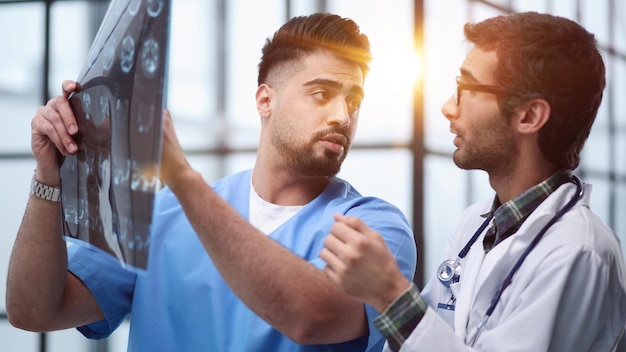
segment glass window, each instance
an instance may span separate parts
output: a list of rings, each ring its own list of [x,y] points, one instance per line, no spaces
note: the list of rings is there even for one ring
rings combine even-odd
[[[226,75],[225,87],[227,91],[225,105],[226,128],[223,132],[228,146],[237,148],[256,147],[260,130],[260,120],[256,107],[255,96],[257,85],[258,65],[266,39],[272,37],[274,33],[285,20],[283,2],[278,0],[260,2],[256,1],[235,0],[227,2],[227,19],[225,23],[226,39],[226,55],[224,63]]]
[[[615,46],[617,52],[622,53],[622,58],[624,58],[624,53],[626,53],[626,2],[622,1],[612,1],[611,4],[612,7],[610,13],[613,17],[615,21],[615,24],[612,28],[614,35],[614,40],[612,44]]]
[[[609,34],[610,28],[608,19],[610,14],[609,9],[609,1],[586,0],[579,2],[580,9],[579,13],[581,17],[579,23],[585,27],[589,32],[593,33],[600,44],[605,45],[610,44],[610,38]]]
[[[605,97],[600,107],[590,134],[586,142],[583,150],[581,154],[581,167],[591,170],[609,170],[611,163],[610,157],[611,153],[610,148],[612,148],[610,139],[608,137],[610,126],[608,119],[609,115],[608,110],[608,101]]]
[[[453,136],[450,132],[449,121],[442,115],[441,107],[444,102],[452,97],[455,87],[455,78],[458,74],[466,52],[469,47],[464,38],[462,25],[467,21],[467,10],[468,6],[465,1],[457,1],[454,6],[459,11],[450,11],[449,3],[438,1],[426,1],[424,25],[425,40],[424,47],[424,117],[426,132],[424,136],[424,143],[428,149],[439,152],[452,153],[454,146],[452,142]],[[437,35],[428,35],[430,32]],[[440,20],[446,17],[446,21]]]
[[[219,32],[220,20],[216,2],[209,1],[185,0],[172,2],[172,6],[170,23],[171,29],[167,89],[167,107],[172,116],[178,135],[183,136],[180,140],[183,147],[189,150],[200,150],[217,146],[220,142],[219,135],[222,131],[221,116],[218,112],[217,93],[220,88],[220,70],[217,65],[220,53],[217,49],[216,43],[220,41]]]
[[[76,80],[82,68],[86,63],[85,60],[99,25],[94,25],[91,17],[89,17],[91,7],[87,2],[79,1],[67,1],[63,2],[54,2],[51,7],[50,48],[50,75],[48,91],[50,92],[50,96],[55,96],[61,94],[61,85],[63,81],[68,79]]]
[[[533,11],[545,12],[550,10],[550,7],[555,5],[554,2],[559,3],[563,6],[564,1],[557,1],[535,0],[517,0],[508,2],[512,3],[512,7],[516,12]],[[551,9],[554,11],[557,9]]]
[[[37,334],[17,329],[11,326],[8,321],[0,319],[0,339],[3,351],[38,351],[37,347],[39,344],[39,335]]]
[[[44,6],[40,3],[18,3],[14,4],[3,4],[0,13],[0,41],[2,45],[3,55],[0,55],[0,121],[2,121],[3,138],[0,138],[0,148],[1,152],[26,153],[30,154],[30,121],[38,106],[42,104],[42,91],[40,78],[43,74],[44,30]],[[16,29],[20,31],[16,36]]]
[[[576,18],[576,13],[577,3],[574,1],[547,1],[548,12],[552,13],[556,15],[561,16],[572,19]],[[525,1],[519,0],[520,4]],[[541,0],[544,1],[546,0]]]

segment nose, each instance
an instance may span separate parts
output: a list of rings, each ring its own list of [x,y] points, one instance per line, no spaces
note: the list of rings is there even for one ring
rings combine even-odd
[[[345,101],[337,101],[337,103],[333,105],[332,110],[329,115],[327,121],[328,125],[335,125],[341,128],[348,128],[351,124],[351,116],[348,105]]]
[[[443,104],[441,108],[441,111],[445,118],[451,121],[452,120],[458,117],[459,108],[456,104],[454,97],[455,96],[450,96],[450,98],[446,100]]]

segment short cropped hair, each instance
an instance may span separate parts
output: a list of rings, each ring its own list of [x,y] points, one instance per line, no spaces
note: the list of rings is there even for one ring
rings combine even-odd
[[[496,84],[505,88],[509,93],[503,95],[498,98],[499,108],[508,117],[519,104],[534,98],[545,99],[551,106],[551,116],[539,133],[538,143],[545,158],[563,169],[574,170],[580,163],[580,153],[589,134],[601,102],[605,85],[605,66],[594,35],[575,22],[565,18],[533,12],[499,16],[474,24],[466,24],[464,28],[465,37],[479,48],[487,51],[496,50],[498,64],[494,74]]]
[[[308,16],[300,16],[292,18],[277,30],[271,39],[267,39],[262,51],[262,56],[258,68],[258,85],[266,83],[269,73],[276,67],[285,63],[301,60],[304,55],[319,51],[328,51],[343,59],[359,64],[364,77],[369,69],[369,63],[372,58],[368,36],[360,32],[360,28],[353,20],[332,14],[322,13],[316,13]]]

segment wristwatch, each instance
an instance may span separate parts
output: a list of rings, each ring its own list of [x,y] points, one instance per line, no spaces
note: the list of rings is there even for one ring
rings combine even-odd
[[[37,181],[35,177],[35,171],[33,174],[31,185],[31,194],[39,198],[50,201],[57,202],[60,200],[61,190],[58,188],[43,184]]]

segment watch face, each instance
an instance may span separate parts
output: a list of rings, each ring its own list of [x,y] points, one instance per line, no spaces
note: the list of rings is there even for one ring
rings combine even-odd
[[[63,158],[60,170],[62,194],[61,200],[64,235],[90,243],[115,256],[123,263],[139,268],[146,268],[150,229],[155,194],[160,186],[158,175],[161,151],[161,132],[164,103],[171,0],[113,0],[94,40],[78,80],[78,88],[69,99],[79,126],[79,132],[75,139],[79,147],[78,153]]]

